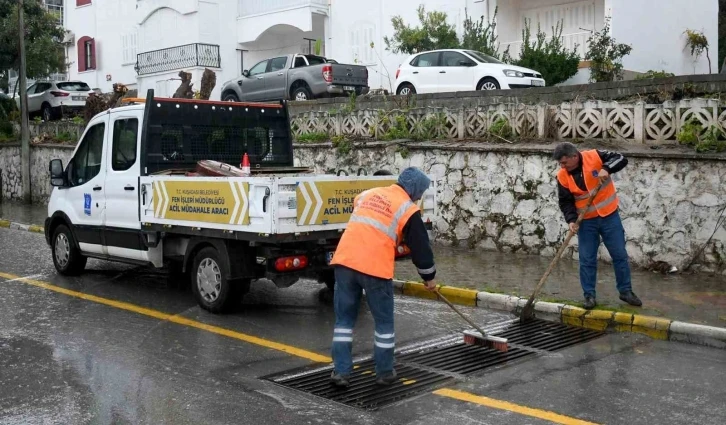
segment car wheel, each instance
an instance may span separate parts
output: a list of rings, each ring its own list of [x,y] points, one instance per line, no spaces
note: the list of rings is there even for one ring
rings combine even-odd
[[[416,94],[416,91],[413,85],[409,83],[405,83],[398,87],[398,89],[397,94],[405,96],[412,95]]]
[[[305,101],[310,100],[312,99],[312,95],[307,87],[303,86],[301,86],[292,91],[292,99],[296,101]]]
[[[87,263],[87,257],[82,256],[79,249],[75,245],[72,234],[66,225],[59,225],[53,233],[52,244],[52,253],[54,265],[56,269],[61,275],[70,276],[76,276],[82,273]]]
[[[50,105],[46,104],[43,104],[41,111],[42,119],[46,122],[47,122],[51,121],[54,117],[53,109],[52,109]]]
[[[230,280],[227,274],[226,259],[219,255],[218,251],[212,247],[206,247],[199,251],[195,257],[191,271],[192,281],[192,290],[199,305],[204,309],[214,314],[229,312],[240,305],[242,296],[249,288],[250,280]]]
[[[495,79],[491,77],[486,77],[488,78],[485,78],[481,81],[477,90],[499,90],[500,86],[496,79]]]
[[[228,102],[239,102],[239,100],[238,96],[234,93],[226,93],[223,98],[222,100]]]

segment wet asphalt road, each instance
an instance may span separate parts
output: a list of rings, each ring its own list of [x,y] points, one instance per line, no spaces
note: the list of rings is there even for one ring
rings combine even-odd
[[[197,307],[190,292],[176,289],[162,272],[90,260],[87,273],[77,279],[57,276],[43,236],[0,228],[0,296],[0,424],[275,424],[279,423],[372,424],[530,424],[553,423],[543,418],[547,412],[559,414],[560,423],[573,423],[577,419],[594,423],[641,424],[726,424],[726,351],[658,341],[630,334],[610,335],[551,354],[503,366],[451,384],[446,387],[491,399],[497,408],[482,406],[477,400],[461,401],[428,392],[372,413],[321,400],[274,384],[258,377],[312,364],[307,358],[185,325],[179,317],[328,356],[334,318],[331,305],[321,293],[322,285],[302,282],[281,291],[268,282],[255,282],[242,312],[223,316],[210,315]],[[461,320],[442,303],[396,297],[396,334],[398,347],[459,332],[463,328]],[[26,277],[58,287],[173,315],[172,319],[164,320],[15,280],[11,276]],[[364,307],[356,331],[356,355],[368,355],[372,346],[372,318]],[[499,313],[465,309],[480,324],[510,318]]]

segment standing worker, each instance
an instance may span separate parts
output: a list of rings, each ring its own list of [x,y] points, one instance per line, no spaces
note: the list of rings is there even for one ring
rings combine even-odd
[[[594,149],[581,152],[572,143],[566,142],[557,145],[554,150],[553,157],[561,167],[557,175],[558,184],[559,206],[571,231],[578,234],[580,279],[584,295],[584,308],[589,310],[596,306],[597,256],[601,238],[612,258],[619,298],[631,305],[642,306],[642,301],[632,292],[631,275],[625,243],[625,234],[618,209],[619,204],[614,183],[609,175],[619,172],[628,164],[628,160],[620,153]],[[602,187],[585,214],[578,229],[575,223],[579,214],[587,204],[590,194],[597,186],[602,181]]]
[[[411,251],[412,260],[429,291],[436,290],[434,279],[436,270],[427,232],[419,208],[415,203],[420,200],[430,185],[430,179],[421,171],[411,166],[401,173],[396,184],[371,189],[358,194],[354,200],[354,209],[331,262],[335,267],[334,307],[336,316],[332,347],[334,370],[331,376],[331,382],[338,387],[347,387],[352,369],[352,354],[353,330],[356,322],[363,289],[365,290],[367,302],[375,322],[374,349],[376,383],[380,385],[390,385],[398,379],[393,367],[395,342],[392,280],[394,272],[395,253],[398,246],[405,243]]]

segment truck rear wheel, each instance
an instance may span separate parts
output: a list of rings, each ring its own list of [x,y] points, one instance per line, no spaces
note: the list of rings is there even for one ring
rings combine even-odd
[[[74,241],[72,233],[66,225],[58,225],[54,231],[52,241],[52,252],[54,265],[56,269],[61,275],[70,276],[76,276],[82,273],[87,263],[87,257],[82,256]]]
[[[250,280],[230,280],[227,274],[228,267],[226,258],[221,257],[214,247],[207,247],[202,249],[196,254],[191,271],[192,281],[192,290],[199,305],[204,309],[215,314],[228,312],[240,306],[242,297],[249,288]]]

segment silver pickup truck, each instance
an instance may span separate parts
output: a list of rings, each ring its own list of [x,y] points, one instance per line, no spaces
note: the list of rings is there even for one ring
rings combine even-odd
[[[290,54],[261,61],[243,72],[242,76],[224,83],[221,93],[221,101],[266,101],[289,100],[302,101],[325,97],[347,96],[354,92],[358,95],[368,94],[368,71],[366,66],[341,64],[321,56],[311,55]]]

